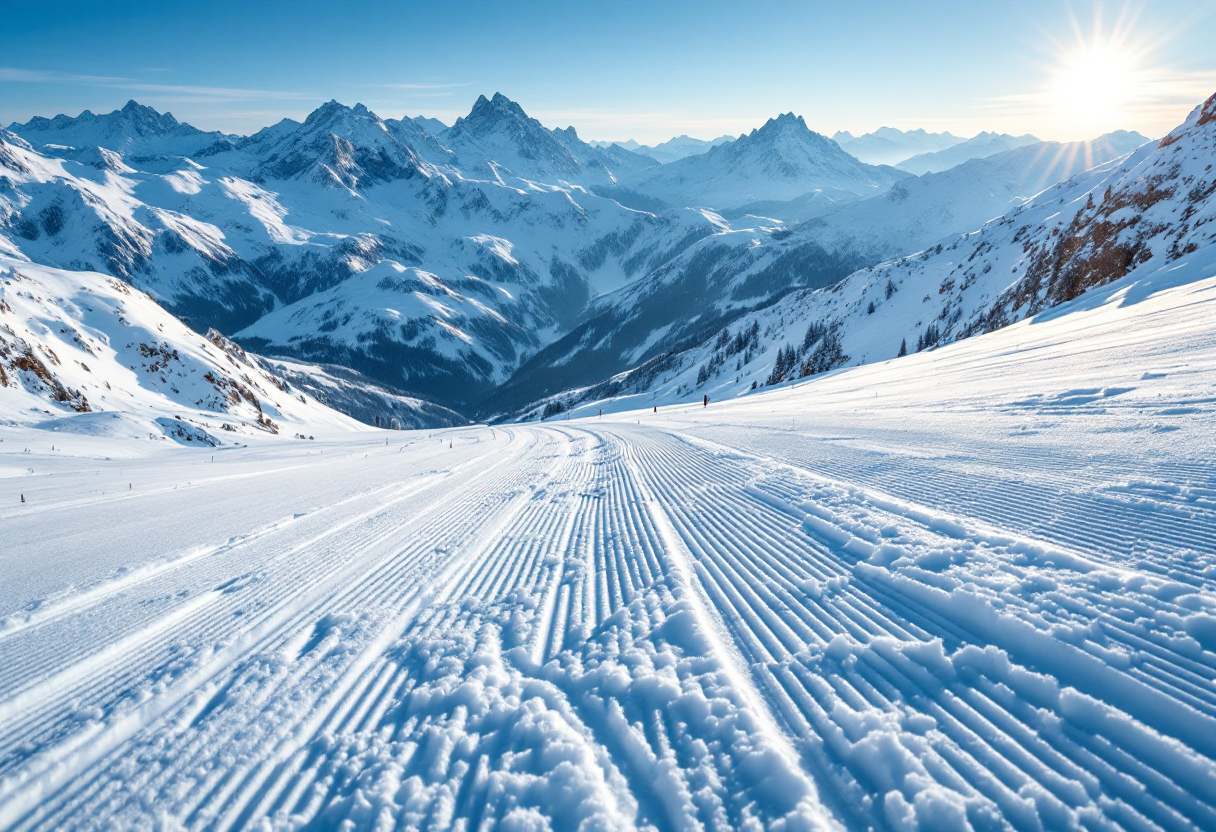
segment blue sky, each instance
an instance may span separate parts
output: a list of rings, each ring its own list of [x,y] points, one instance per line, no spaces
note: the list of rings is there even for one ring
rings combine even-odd
[[[1159,136],[1183,118],[1189,109],[1216,89],[1216,3],[1206,0],[1131,3],[953,0],[859,0],[791,3],[661,2],[331,2],[47,2],[0,0],[0,125],[38,115],[111,111],[132,97],[203,128],[245,133],[287,117],[302,118],[322,101],[362,102],[385,117],[424,113],[450,122],[467,111],[478,95],[502,91],[549,126],[574,125],[585,138],[659,140],[683,133],[706,138],[750,130],[777,113],[794,110],[819,132],[864,132],[885,125],[972,134],[984,129],[1076,140],[1121,127]],[[1103,106],[1089,107],[1095,89]]]

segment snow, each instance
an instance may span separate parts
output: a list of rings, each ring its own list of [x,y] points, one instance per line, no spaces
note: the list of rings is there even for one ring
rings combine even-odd
[[[330,432],[309,443],[263,438],[210,450],[95,431],[55,432],[27,422],[0,427],[0,826],[16,828],[617,828],[952,829],[1211,828],[1216,825],[1216,341],[1216,263],[1195,253],[996,332],[906,357],[828,373],[729,401],[586,413],[546,423],[401,432]]]
[[[311,360],[355,364],[389,386],[467,408],[517,368],[520,358],[562,334],[590,299],[638,278],[710,229],[697,211],[672,211],[662,216],[634,210],[588,191],[581,183],[615,181],[608,165],[625,172],[658,164],[618,148],[602,152],[582,143],[572,131],[549,131],[499,95],[451,129],[460,158],[413,120],[385,121],[364,107],[327,102],[300,124],[288,120],[245,138],[147,128],[140,134],[125,109],[109,116],[12,126],[35,143],[59,133],[132,151],[127,156],[101,149],[87,158],[75,149],[28,142],[7,131],[0,136],[0,167],[10,186],[0,190],[0,252],[65,269],[108,272],[147,292],[196,329],[274,336],[275,342],[256,341],[257,349]],[[371,269],[400,263],[436,276],[458,295],[480,291],[478,302],[465,307],[478,320],[457,327],[470,339],[476,360],[455,366],[446,336],[431,355],[409,332],[435,328],[429,306],[403,329],[386,329],[378,316],[357,316],[351,324],[368,326],[330,343],[311,315],[293,314],[328,302],[330,318],[353,306],[364,307]],[[422,353],[410,374],[372,354],[371,342]],[[459,395],[443,395],[452,373],[461,374]],[[171,155],[135,156],[148,141]],[[135,111],[147,121],[155,111]]]
[[[856,271],[832,285],[793,292],[771,306],[742,315],[697,347],[671,349],[671,339],[656,341],[649,349],[651,361],[603,382],[564,392],[518,411],[535,417],[553,406],[599,409],[608,398],[610,408],[744,395],[762,386],[850,365],[867,364],[987,332],[1026,318],[1050,319],[1050,308],[1071,300],[1083,307],[1109,302],[1111,294],[1099,288],[1122,279],[1121,292],[1136,300],[1166,287],[1205,280],[1214,274],[1216,187],[1209,161],[1216,146],[1214,99],[1207,100],[1165,139],[1076,175],[1026,200],[1011,196],[1063,166],[1087,164],[1078,146],[1045,145],[1023,148],[897,185],[887,197],[858,203],[804,228],[827,246],[845,244],[864,228],[884,226],[885,246],[903,238],[905,248],[929,242],[952,223],[1012,200],[1019,207],[982,225],[977,231],[947,238],[918,252]],[[802,237],[774,234],[748,257],[731,260],[730,278],[737,282],[806,245]],[[710,241],[721,246],[727,234]]]
[[[202,337],[163,310],[151,297],[111,277],[97,273],[64,271],[0,256],[0,424],[36,427],[44,431],[86,435],[123,436],[220,446],[284,435],[346,433],[360,430],[359,424],[287,385],[240,348],[217,333]]]

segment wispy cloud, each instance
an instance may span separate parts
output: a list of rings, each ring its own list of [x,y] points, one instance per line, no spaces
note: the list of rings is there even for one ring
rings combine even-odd
[[[110,84],[131,80],[125,78],[109,76],[81,75],[49,70],[35,70],[7,67],[0,67],[0,81],[26,82],[33,83],[74,83],[96,85]]]
[[[259,100],[276,99],[303,100],[315,98],[313,94],[294,91],[174,84],[150,83],[126,77],[86,75],[49,70],[41,70],[7,67],[0,67],[0,81],[49,84],[70,84],[183,96],[212,102],[217,101]]]

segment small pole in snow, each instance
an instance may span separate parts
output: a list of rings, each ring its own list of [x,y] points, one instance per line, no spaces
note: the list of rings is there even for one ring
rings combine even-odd
[[[131,483],[129,483],[129,491],[132,491],[133,489],[133,484]]]

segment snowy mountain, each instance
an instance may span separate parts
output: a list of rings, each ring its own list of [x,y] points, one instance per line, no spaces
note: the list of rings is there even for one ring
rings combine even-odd
[[[289,436],[342,433],[358,429],[358,425],[265,369],[255,357],[214,330],[204,338],[159,307],[151,297],[110,276],[84,271],[67,271],[0,256],[0,424],[113,436],[167,438],[186,444],[227,445],[252,436]]]
[[[592,148],[571,129],[549,131],[503,95],[479,99],[468,116],[436,137],[413,119],[385,120],[366,108],[327,102],[301,122],[285,120],[245,138],[201,133],[185,126],[163,128],[160,154],[129,154],[101,145],[32,144],[10,133],[0,134],[0,245],[7,254],[64,269],[106,272],[146,292],[200,333],[215,327],[257,352],[309,366],[343,366],[353,371],[344,388],[367,384],[384,390],[337,397],[373,420],[384,395],[429,401],[438,421],[519,407],[564,388],[589,384],[669,351],[696,345],[744,313],[771,304],[787,292],[832,284],[850,272],[977,225],[1031,195],[1038,184],[1075,171],[1084,157],[1056,147],[921,180],[861,163],[790,114],[708,152],[663,166],[620,147]],[[852,207],[796,231],[776,218],[801,219],[844,206]],[[684,208],[712,200],[738,206],[721,212]],[[169,121],[126,107],[144,125]],[[112,142],[125,148],[134,127]]]
[[[1028,134],[1017,136],[987,132],[982,132],[972,138],[943,150],[917,154],[895,165],[898,169],[918,175],[931,172],[939,172],[950,168],[974,158],[981,158],[1016,148],[1038,143],[1040,140]]]
[[[468,116],[457,119],[454,125],[439,136],[443,143],[454,151],[463,170],[500,181],[504,178],[548,183],[569,182],[582,185],[617,184],[618,178],[654,166],[649,160],[620,149],[594,147],[581,141],[572,126],[562,130],[549,130],[538,121],[528,116],[518,104],[497,92],[490,100],[480,95]]]
[[[855,136],[845,131],[838,132],[831,137],[849,154],[868,164],[897,166],[901,162],[917,155],[941,151],[963,143],[966,139],[947,133],[930,133],[922,129],[906,131],[884,126],[873,132]]]
[[[897,182],[886,194],[851,204],[834,213],[791,229],[777,221],[748,217],[732,223],[718,218],[720,230],[641,282],[592,303],[582,324],[526,362],[496,398],[496,403],[524,407],[530,395],[538,399],[547,384],[552,389],[581,387],[686,348],[719,332],[745,311],[767,305],[790,290],[829,286],[852,270],[925,248],[1020,206],[1048,185],[1125,154],[1132,141],[1125,135],[1066,145],[1043,143],[968,162],[948,171]]]
[[[164,114],[131,100],[122,109],[98,116],[87,110],[74,118],[61,114],[52,118],[36,117],[24,124],[13,123],[7,130],[36,144],[54,144],[77,149],[102,147],[125,155],[190,154],[224,137],[220,132],[206,132],[179,122],[169,112]]]
[[[633,369],[599,384],[573,389],[529,408],[534,415],[619,396],[634,405],[743,395],[768,384],[892,358],[1001,328],[1081,297],[1090,290],[1119,280],[1129,298],[1186,280],[1207,279],[1216,270],[1216,184],[1211,165],[1216,155],[1216,96],[1212,96],[1166,138],[1051,187],[978,230],[875,267],[862,269],[830,287],[793,292],[770,307],[743,315],[693,349],[673,345],[667,353],[652,351]],[[910,220],[928,209],[938,188],[948,193],[994,161],[986,158],[910,184],[924,183],[924,201],[903,218],[909,231],[918,227]],[[1042,168],[1023,164],[1037,149],[1030,147],[1005,153],[994,167],[1042,173]],[[1063,146],[1044,155],[1055,168],[1058,150],[1067,150],[1061,158],[1079,157],[1079,150]],[[866,228],[878,214],[861,215],[857,227]],[[795,234],[776,244],[790,246]],[[1083,299],[1069,309],[1085,308]]]
[[[237,145],[239,150],[256,155],[257,163],[249,174],[255,182],[306,178],[319,186],[344,188],[358,192],[372,185],[412,179],[442,179],[442,174],[424,159],[398,130],[390,130],[390,126],[360,103],[352,108],[330,101],[311,113],[302,125],[291,130],[262,131]],[[427,134],[411,122],[404,122],[415,128],[413,138],[423,139]],[[212,150],[206,156],[213,159],[224,154]]]
[[[799,200],[792,209],[800,220],[835,210],[844,204],[881,193],[906,176],[893,169],[866,165],[846,153],[834,142],[810,130],[801,116],[790,113],[769,120],[766,124],[731,143],[719,145],[706,152],[671,163],[628,181],[630,186],[643,193],[676,204],[708,207],[728,215],[746,211],[761,212],[784,219],[779,204]]]
[[[0,228],[11,252],[63,268],[106,271],[144,289],[198,330],[240,331],[260,350],[322,364],[340,361],[380,374],[377,381],[411,396],[437,396],[440,405],[467,407],[512,372],[522,359],[570,326],[591,298],[641,276],[712,230],[712,224],[696,212],[643,213],[561,183],[519,187],[460,168],[456,154],[409,121],[387,122],[366,109],[329,102],[300,123],[286,120],[246,138],[221,137],[190,157],[164,155],[129,164],[111,150],[84,162],[62,149],[32,146],[7,133],[0,161],[9,189],[0,193]],[[429,276],[385,295],[372,290],[398,269],[411,269]],[[539,135],[568,160],[581,145],[571,131],[541,131]],[[458,328],[447,325],[448,307],[468,316]],[[428,356],[403,366],[389,356]],[[431,305],[436,280],[446,305]],[[517,115],[517,107],[501,100],[498,109]],[[373,297],[391,305],[366,308]],[[260,326],[255,323],[275,309],[275,317]],[[340,333],[331,322],[344,319]]]
[[[411,121],[420,128],[431,134],[432,136],[436,136],[448,129],[448,125],[437,119],[420,115],[412,118],[407,116],[402,119]]]
[[[875,262],[853,246],[830,251],[809,234],[793,234],[778,221],[749,217],[758,225],[731,224],[707,212],[718,224],[717,233],[698,242],[642,280],[593,301],[580,324],[530,358],[496,393],[485,412],[490,417],[510,413],[552,392],[588,385],[631,367],[679,351],[703,341],[749,310],[765,307],[793,289],[829,286],[860,267]]]

